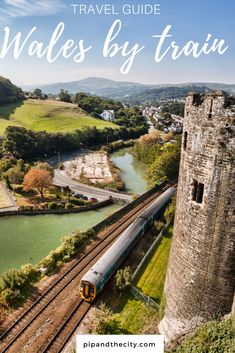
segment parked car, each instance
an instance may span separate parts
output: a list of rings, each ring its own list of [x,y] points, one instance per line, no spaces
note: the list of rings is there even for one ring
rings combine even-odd
[[[72,196],[79,199],[83,199],[84,197],[84,195],[82,194],[77,193],[73,193]]]
[[[87,201],[88,199],[88,197],[86,196],[84,196],[80,199]]]
[[[93,203],[94,203],[98,202],[97,198],[92,198],[94,197],[90,198],[90,200],[89,201]]]

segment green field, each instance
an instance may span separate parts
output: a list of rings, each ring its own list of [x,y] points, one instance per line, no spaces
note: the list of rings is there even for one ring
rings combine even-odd
[[[160,303],[163,291],[164,284],[166,273],[171,243],[171,239],[173,231],[173,227],[171,226],[162,240],[157,249],[148,262],[140,275],[137,283],[137,287],[141,289],[143,293],[151,297],[156,301]]]
[[[51,100],[45,101],[29,100],[24,102],[12,104],[0,107],[0,134],[3,134],[7,126],[19,126],[36,131],[40,131],[44,130],[48,132],[70,132],[76,129],[80,129],[87,126],[91,127],[95,126],[100,129],[107,127],[117,128],[117,125],[100,119],[93,118],[82,111],[74,104],[59,102]]]

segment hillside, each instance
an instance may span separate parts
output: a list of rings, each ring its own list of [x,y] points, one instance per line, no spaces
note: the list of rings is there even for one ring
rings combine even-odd
[[[16,103],[0,107],[0,135],[4,132],[7,126],[19,126],[36,131],[40,131],[44,130],[48,132],[69,132],[75,129],[80,129],[87,126],[96,126],[100,129],[107,127],[117,128],[115,124],[98,119],[93,118],[84,112],[75,105],[73,104],[54,101],[47,100],[49,101],[28,100],[20,103]]]
[[[199,88],[196,90],[213,90],[218,89],[227,91],[231,93],[235,93],[235,84],[211,83],[193,83],[171,84],[143,84],[132,82],[128,82],[116,81],[104,78],[94,77],[90,77],[85,79],[68,82],[60,82],[52,84],[26,86],[22,87],[25,91],[32,91],[36,88],[40,88],[44,93],[58,94],[62,88],[73,94],[80,92],[94,94],[105,97],[120,100],[127,102],[132,102],[136,96],[142,102],[142,96],[153,89],[160,90],[156,93],[156,97],[153,99],[159,99],[159,94],[162,96],[170,96],[172,99],[179,98],[178,93],[180,93],[180,97],[182,97],[181,90],[186,90],[187,86],[191,90],[194,88]],[[175,88],[179,90],[174,91]],[[164,92],[164,95],[160,92]]]
[[[124,103],[126,100],[126,102],[134,104],[152,104],[157,101],[162,100],[184,99],[190,92],[195,92],[203,94],[204,93],[211,90],[207,87],[203,86],[191,85],[186,85],[188,86],[184,86],[180,87],[176,86],[157,88],[146,90],[138,94],[132,95],[126,98],[124,98]]]
[[[11,83],[11,81],[1,76],[0,77],[0,106],[7,104],[18,102],[23,100],[24,98],[24,94],[22,90],[16,86]]]

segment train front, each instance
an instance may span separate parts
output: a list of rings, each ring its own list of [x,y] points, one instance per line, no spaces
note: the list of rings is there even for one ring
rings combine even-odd
[[[95,299],[96,295],[96,289],[95,285],[91,283],[83,278],[80,282],[80,294],[81,298],[89,302],[91,302]]]

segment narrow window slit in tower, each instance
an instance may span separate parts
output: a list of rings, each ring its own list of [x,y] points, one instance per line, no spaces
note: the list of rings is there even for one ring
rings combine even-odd
[[[188,133],[186,130],[184,133],[184,136],[183,147],[185,151],[187,149],[188,139]]]
[[[208,118],[211,119],[212,117],[213,104],[213,100],[211,100],[210,108]]]
[[[201,203],[203,202],[204,188],[204,184],[200,183],[194,179],[193,182],[193,187],[192,200],[198,202],[196,203]]]

